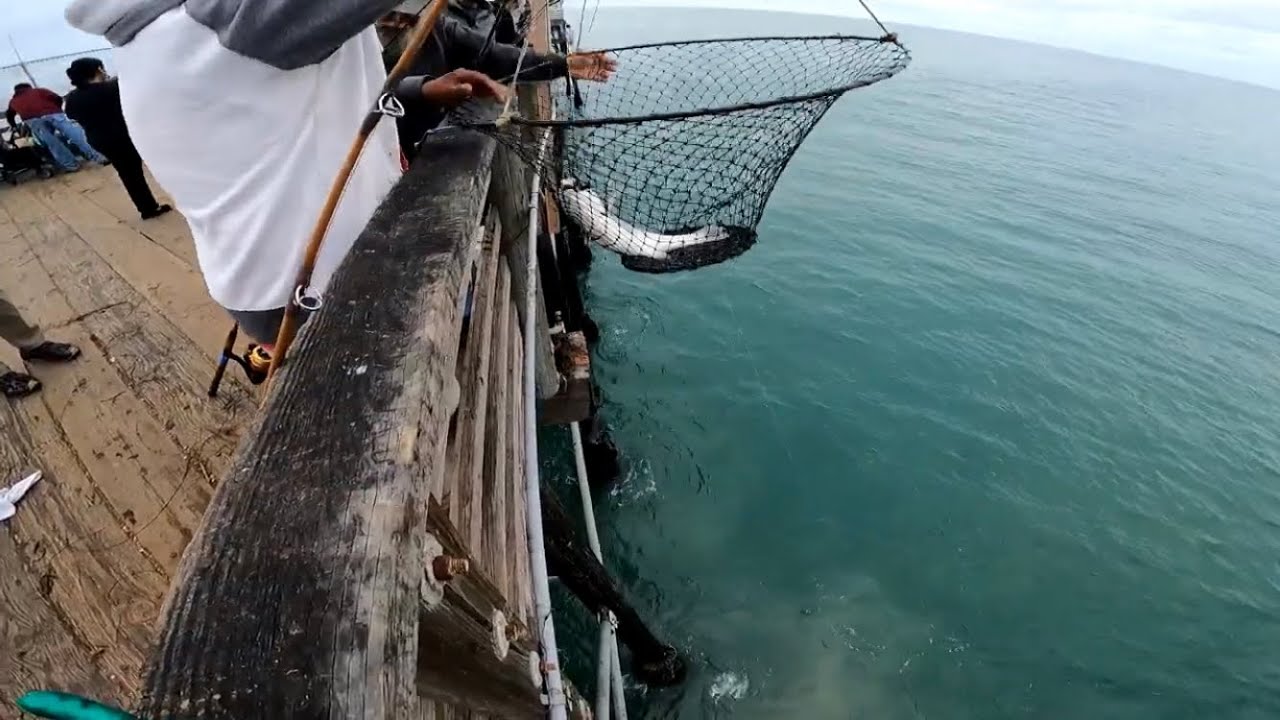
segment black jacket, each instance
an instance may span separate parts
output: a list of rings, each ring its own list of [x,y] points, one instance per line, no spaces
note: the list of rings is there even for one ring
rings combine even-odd
[[[489,40],[491,35],[474,30],[455,18],[446,15],[441,18],[407,74],[438,77],[457,69],[468,69],[481,72],[503,83],[508,82],[515,73],[521,53],[521,47]],[[419,99],[404,101],[406,113],[398,122],[401,144],[406,154],[412,157],[417,144],[428,131],[435,128],[444,118],[447,111]],[[520,81],[546,81],[568,76],[567,58],[559,55],[542,55],[531,50],[525,55],[520,74]]]
[[[66,115],[83,127],[90,145],[109,157],[136,152],[128,132],[122,110],[118,80],[113,79],[102,83],[93,83],[74,89],[65,96],[64,106]]]
[[[507,44],[518,44],[520,40],[515,21],[511,14],[501,3],[497,4],[491,3],[486,0],[449,0],[448,13],[476,31],[486,34],[493,33],[496,42]]]

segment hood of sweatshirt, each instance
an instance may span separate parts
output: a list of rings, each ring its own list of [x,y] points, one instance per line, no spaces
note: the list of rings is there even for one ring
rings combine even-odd
[[[321,62],[346,42],[373,25],[378,18],[395,7],[400,0],[215,0],[74,0],[65,12],[67,21],[74,27],[88,33],[105,37],[115,47],[126,45],[141,31],[166,12],[182,6],[193,20],[216,34],[220,43],[229,50],[284,70],[290,70]]]
[[[75,0],[66,8],[65,17],[70,25],[84,32],[104,37],[114,46],[126,44],[141,30],[162,14],[182,4],[182,0]]]

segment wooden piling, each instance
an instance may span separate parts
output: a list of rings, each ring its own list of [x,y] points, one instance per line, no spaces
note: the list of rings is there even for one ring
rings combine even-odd
[[[647,685],[670,686],[682,683],[687,673],[686,663],[674,646],[660,641],[618,589],[602,564],[575,530],[575,525],[553,491],[545,487],[541,490],[548,560],[552,573],[594,614],[610,611],[617,617],[617,636],[632,653],[634,675]]]

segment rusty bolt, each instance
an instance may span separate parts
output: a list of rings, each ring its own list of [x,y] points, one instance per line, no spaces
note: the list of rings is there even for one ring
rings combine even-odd
[[[470,561],[465,558],[461,558],[445,555],[441,555],[434,558],[432,564],[433,575],[439,582],[448,582],[460,575],[468,574],[470,567]]]
[[[514,643],[524,640],[527,636],[527,630],[523,624],[516,622],[506,625],[506,636],[509,642]]]

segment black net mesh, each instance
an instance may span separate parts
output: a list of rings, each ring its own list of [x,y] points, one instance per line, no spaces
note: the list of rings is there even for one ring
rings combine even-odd
[[[668,272],[698,268],[735,257],[756,243],[756,229],[776,182],[796,150],[834,102],[847,92],[891,77],[906,67],[911,56],[900,44],[875,38],[842,36],[701,41],[631,47],[608,51],[619,62],[616,76],[607,84],[581,83],[582,103],[564,102],[556,122],[515,117],[508,128],[461,110],[450,123],[492,133],[529,162],[539,162],[557,182],[556,192],[563,217],[590,240],[621,255],[625,266],[638,271]],[[551,152],[541,153],[541,139],[549,132],[556,141]]]

